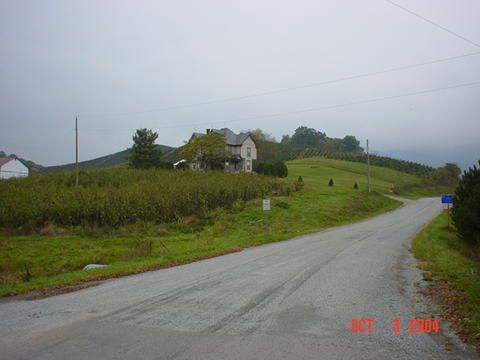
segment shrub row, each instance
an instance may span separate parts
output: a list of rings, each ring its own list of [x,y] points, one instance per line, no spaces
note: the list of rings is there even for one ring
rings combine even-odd
[[[282,180],[255,174],[229,174],[220,172],[167,171],[158,169],[144,170],[124,169],[118,168],[101,170],[83,171],[80,175],[80,186],[75,187],[75,176],[71,173],[50,173],[22,179],[11,179],[0,182],[0,226],[9,226],[18,227],[31,222],[40,225],[49,222],[60,225],[78,225],[85,226],[92,225],[117,227],[139,221],[168,222],[193,214],[201,216],[210,210],[220,207],[229,207],[239,200],[246,201],[270,193],[286,195],[291,191],[290,185]]]

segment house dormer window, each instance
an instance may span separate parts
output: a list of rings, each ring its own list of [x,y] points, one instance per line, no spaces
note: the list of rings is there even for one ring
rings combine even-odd
[[[247,157],[250,158],[251,156],[251,147],[247,147]]]

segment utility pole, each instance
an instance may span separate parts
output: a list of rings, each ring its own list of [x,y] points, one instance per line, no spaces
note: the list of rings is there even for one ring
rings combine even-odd
[[[369,141],[367,138],[366,142],[366,146],[367,162],[367,177],[368,191],[370,194],[371,190],[371,183],[370,166],[369,148]]]
[[[75,164],[76,172],[76,186],[80,185],[79,184],[79,174],[78,155],[78,115],[75,120],[75,131],[76,147],[75,156],[75,160],[76,166]]]

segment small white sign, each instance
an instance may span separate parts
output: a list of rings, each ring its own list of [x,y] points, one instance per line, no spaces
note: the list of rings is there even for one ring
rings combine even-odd
[[[263,205],[263,210],[265,211],[269,211],[271,210],[270,199],[263,199],[262,203]]]

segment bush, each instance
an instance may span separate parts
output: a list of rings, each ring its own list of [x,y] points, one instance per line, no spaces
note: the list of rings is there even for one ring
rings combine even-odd
[[[281,177],[279,178],[284,178],[288,176],[288,169],[284,161],[279,161],[274,164],[274,176]]]
[[[331,177],[328,183],[328,186],[333,186],[334,184],[334,182],[332,178]]]
[[[359,186],[358,188],[358,184],[359,183],[355,182],[353,188],[356,190],[358,190]]]
[[[284,178],[288,176],[288,169],[284,161],[278,161],[274,163],[258,163],[255,167],[255,172],[266,175],[280,177],[280,178]]]
[[[147,170],[123,168],[85,171],[80,180],[80,186],[76,187],[71,173],[49,173],[27,178],[0,181],[0,226],[5,227],[34,226],[38,228],[50,223],[59,226],[111,226],[116,228],[120,226],[140,222],[151,222],[156,223],[169,222],[192,215],[203,217],[213,209],[232,206],[238,200],[246,201],[267,194],[288,195],[290,189],[288,183],[283,180],[243,173],[233,174],[218,172],[168,171],[154,168]]]
[[[480,247],[480,169],[474,166],[467,171],[465,171],[455,192],[452,214],[452,218],[458,232],[460,239],[473,246]]]

